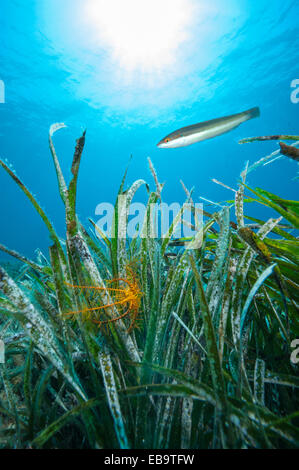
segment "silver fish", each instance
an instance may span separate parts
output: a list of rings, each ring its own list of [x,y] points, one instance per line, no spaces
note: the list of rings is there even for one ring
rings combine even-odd
[[[174,148],[187,146],[198,142],[212,138],[230,131],[236,128],[242,123],[246,121],[260,116],[260,111],[258,107],[256,107],[246,111],[225,117],[214,119],[185,127],[184,127],[171,133],[161,140],[157,145],[160,148]]]

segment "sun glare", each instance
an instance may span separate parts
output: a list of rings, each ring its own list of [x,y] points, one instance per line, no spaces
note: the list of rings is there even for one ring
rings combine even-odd
[[[93,29],[99,46],[105,49],[112,59],[120,62],[122,66],[129,70],[138,68],[145,70],[161,69],[175,63],[179,47],[188,37],[188,31],[192,16],[192,0],[88,0],[86,16],[92,34]]]

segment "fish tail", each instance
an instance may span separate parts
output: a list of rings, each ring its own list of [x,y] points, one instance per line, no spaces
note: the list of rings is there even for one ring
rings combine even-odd
[[[260,111],[259,107],[256,107],[252,108],[244,112],[244,114],[246,114],[249,120],[250,119],[256,118],[260,116]]]

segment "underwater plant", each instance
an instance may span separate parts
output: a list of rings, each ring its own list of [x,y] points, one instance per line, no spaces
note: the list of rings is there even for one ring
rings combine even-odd
[[[125,193],[128,209],[137,190],[144,185],[148,192],[148,204],[140,237],[125,240],[84,228],[76,214],[77,178],[85,141],[85,132],[77,141],[68,185],[62,173],[52,139],[54,132],[64,126],[60,124],[50,127],[49,142],[66,217],[66,240],[61,239],[35,197],[5,162],[0,161],[0,165],[27,196],[47,227],[52,242],[48,257],[39,252],[35,261],[5,247],[0,247],[24,264],[24,269],[13,276],[0,266],[0,336],[5,346],[5,363],[0,364],[0,446],[14,448],[181,448],[190,449],[213,448],[296,448],[299,444],[299,393],[298,364],[291,361],[292,341],[299,336],[298,314],[299,294],[299,253],[297,233],[299,226],[299,202],[283,199],[263,189],[249,187],[246,182],[247,174],[275,158],[276,152],[245,168],[236,190],[214,179],[234,194],[235,198],[215,207],[215,212],[203,211],[204,220],[201,229],[193,236],[202,238],[201,246],[193,250],[186,249],[187,240],[175,238],[175,223],[171,224],[165,238],[151,238],[151,205],[162,199],[163,187],[151,162],[150,167],[156,187],[152,191],[142,179],[124,190],[126,173],[117,195]],[[119,211],[117,198],[113,218],[114,233],[128,224],[128,211]],[[265,221],[247,215],[247,206],[260,203],[271,216]],[[184,185],[188,203],[193,204],[191,194]]]

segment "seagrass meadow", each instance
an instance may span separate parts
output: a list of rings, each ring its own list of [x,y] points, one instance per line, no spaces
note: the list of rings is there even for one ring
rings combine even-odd
[[[246,174],[269,161],[274,155],[265,157],[242,172],[233,198],[210,212],[203,211],[203,225],[194,236],[194,240],[202,240],[200,247],[187,250],[185,239],[174,239],[177,218],[162,239],[150,237],[151,223],[150,205],[162,200],[163,188],[153,166],[149,161],[155,187],[153,191],[144,180],[138,180],[125,190],[125,175],[118,192],[127,196],[127,211],[119,211],[116,201],[113,222],[116,233],[127,226],[129,207],[136,192],[144,184],[148,192],[148,204],[141,235],[131,239],[107,238],[94,224],[84,228],[76,214],[77,178],[85,141],[85,133],[77,140],[69,185],[63,176],[52,138],[57,126],[51,127],[49,141],[60,193],[66,212],[66,241],[58,237],[52,224],[32,193],[4,161],[0,164],[29,199],[49,231],[51,242],[48,256],[40,252],[34,261],[2,245],[1,249],[18,259],[23,265],[16,274],[0,267],[0,336],[5,346],[5,362],[0,365],[0,448],[192,449],[239,448],[297,448],[299,444],[299,366],[291,358],[293,341],[299,337],[298,313],[299,293],[299,248],[296,236],[299,225],[299,202],[283,199],[263,189],[247,187]],[[246,215],[248,205],[262,204],[272,217],[263,221]],[[186,200],[194,209],[192,193],[185,188]]]

